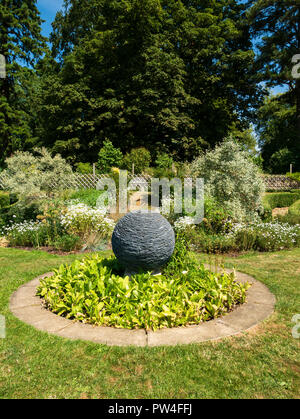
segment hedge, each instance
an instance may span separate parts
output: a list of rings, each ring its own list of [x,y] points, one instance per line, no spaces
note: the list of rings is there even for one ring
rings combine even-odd
[[[292,206],[290,206],[289,210],[289,214],[293,215],[297,215],[300,216],[300,200],[296,201]]]
[[[277,193],[270,193],[265,195],[263,199],[263,202],[265,207],[269,207],[273,210],[274,208],[278,208],[289,207],[295,203],[296,201],[300,200],[300,191],[296,193],[281,192]]]

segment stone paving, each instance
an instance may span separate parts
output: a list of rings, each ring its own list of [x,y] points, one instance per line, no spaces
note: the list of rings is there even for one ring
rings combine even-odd
[[[10,305],[10,310],[17,318],[39,330],[65,338],[72,339],[79,339],[112,346],[151,346],[189,344],[221,339],[230,336],[239,334],[252,328],[267,318],[273,313],[275,305],[275,297],[264,284],[245,274],[236,272],[237,281],[244,283],[248,282],[252,284],[251,288],[247,291],[247,302],[233,311],[219,318],[193,326],[164,329],[158,331],[132,330],[95,326],[72,321],[54,314],[44,308],[40,297],[36,297],[36,290],[42,278],[53,275],[53,273],[47,273],[22,286],[11,296]],[[233,272],[226,269],[225,272]]]

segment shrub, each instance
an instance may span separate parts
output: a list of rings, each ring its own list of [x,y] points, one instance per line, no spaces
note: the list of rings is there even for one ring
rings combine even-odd
[[[195,231],[190,230],[188,233],[188,238],[190,241],[192,250],[199,252],[209,253],[214,254],[225,253],[237,250],[234,237],[232,237],[220,234],[208,234],[201,230],[193,230]]]
[[[274,193],[267,193],[263,198],[263,202],[266,206],[271,208],[272,210],[275,208],[280,208],[289,207],[293,204],[298,200],[300,199],[300,192],[296,193],[282,192],[278,192]]]
[[[256,214],[262,207],[261,197],[264,190],[264,184],[257,166],[250,160],[247,152],[241,150],[240,146],[231,138],[226,140],[212,151],[210,151],[196,159],[190,166],[190,172],[193,177],[204,177],[206,193],[216,199],[226,210],[230,212],[235,220],[243,220],[254,219]]]
[[[266,196],[264,196],[262,201],[263,207],[262,211],[259,212],[259,214],[262,220],[267,221],[272,221],[273,217],[272,216],[272,210],[271,206],[266,198]]]
[[[64,234],[56,239],[53,244],[55,248],[61,251],[69,252],[73,250],[79,249],[81,245],[81,241],[79,237],[77,236]]]
[[[104,174],[105,174],[109,173],[112,167],[119,167],[121,163],[123,156],[123,155],[120,149],[114,147],[111,141],[107,140],[105,140],[101,149],[98,156],[98,161],[97,166],[100,172]]]
[[[83,239],[83,240],[87,239],[90,234],[94,233],[98,233],[99,239],[109,238],[113,230],[115,225],[113,221],[105,216],[103,210],[89,207],[84,204],[81,203],[77,204],[72,204],[68,206],[61,216],[61,223],[65,229],[68,233],[68,234],[77,236]]]
[[[182,273],[181,269],[171,276],[165,275],[152,276],[150,272],[134,275],[130,278],[121,276],[122,271],[115,257],[103,259],[97,254],[80,261],[76,261],[69,266],[63,265],[56,271],[53,277],[42,279],[37,294],[44,299],[47,307],[56,314],[87,323],[131,329],[145,328],[154,330],[165,327],[173,327],[199,323],[220,316],[229,311],[238,304],[245,302],[247,286],[236,282],[234,274],[221,273],[215,274],[196,264],[191,262],[187,272]]]
[[[17,223],[21,223],[24,221],[31,221],[29,220],[35,221],[37,216],[41,213],[44,204],[44,200],[39,200],[27,201],[21,200],[17,202],[2,210],[1,209],[2,218],[7,226],[12,220]]]
[[[158,168],[163,169],[171,169],[173,164],[173,160],[171,156],[168,156],[170,155],[166,153],[162,153],[157,156],[155,163]]]
[[[1,191],[0,192],[0,209],[8,207],[10,204],[10,197],[9,193]]]
[[[204,213],[205,217],[202,225],[206,231],[212,234],[218,234],[227,232],[230,228],[232,224],[231,220],[232,217],[229,211],[224,208],[214,199],[206,195],[204,205]]]
[[[122,167],[128,171],[132,171],[132,166],[134,163],[135,173],[136,174],[141,174],[144,170],[150,166],[151,160],[151,155],[149,151],[145,148],[143,147],[139,147],[141,148],[136,148],[131,150],[129,154],[128,152],[124,157]]]
[[[273,153],[270,159],[269,166],[271,167],[272,173],[277,174],[281,174],[286,172],[286,171],[289,167],[290,163],[294,163],[294,153],[287,148],[283,148]]]
[[[255,250],[266,251],[274,251],[281,250],[297,246],[300,242],[300,226],[298,225],[293,226],[286,223],[271,222],[273,223],[238,224],[233,227],[232,233],[229,234],[229,237],[235,237],[237,246],[242,250],[250,250],[251,247]]]
[[[83,203],[90,207],[96,207],[97,201],[100,196],[103,192],[104,191],[100,191],[93,189],[80,189],[80,190],[73,192],[70,197],[71,200],[75,200],[81,203]]]
[[[92,174],[93,172],[93,168],[91,164],[89,163],[83,163],[81,162],[76,164],[76,171],[81,174]]]
[[[26,203],[30,200],[52,196],[54,192],[63,190],[66,181],[70,182],[74,182],[74,175],[72,169],[60,155],[53,156],[44,148],[35,150],[35,155],[28,152],[17,151],[13,156],[6,159],[7,169],[2,173],[5,174],[4,183],[5,189],[16,194]]]
[[[296,215],[296,214],[287,213],[289,214],[282,215],[278,215],[276,216],[276,220],[281,223],[287,223],[291,225],[300,225],[300,214]]]
[[[300,216],[300,199],[298,200],[291,205],[289,209],[289,214],[291,215]]]
[[[296,172],[294,173],[287,173],[286,176],[290,178],[299,182],[300,185],[300,172]]]
[[[42,222],[25,221],[22,223],[16,223],[2,229],[1,234],[6,237],[8,241],[10,246],[35,247],[39,247],[48,244],[48,227]]]

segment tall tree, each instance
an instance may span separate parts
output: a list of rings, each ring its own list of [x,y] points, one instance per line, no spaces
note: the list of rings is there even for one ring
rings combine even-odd
[[[290,164],[293,164],[295,170],[300,172],[300,147],[299,136],[296,125],[296,105],[291,105],[286,99],[284,93],[273,97],[266,98],[265,102],[259,110],[258,119],[259,144],[261,149],[264,170],[271,173],[280,174],[285,173],[289,171]]]
[[[41,35],[41,20],[39,12],[36,6],[36,0],[0,0],[0,54],[5,57],[6,65],[6,77],[0,80],[0,163],[16,149],[22,147],[21,143],[30,137],[30,128],[28,124],[28,116],[24,107],[24,101],[26,94],[24,83],[28,84],[30,78],[29,69],[22,67],[21,63],[32,66],[43,51],[44,43],[44,39]]]
[[[254,60],[244,6],[235,1],[179,0],[65,0],[65,10],[58,14],[53,25],[54,30],[51,38],[53,45],[53,57],[59,61],[60,67],[57,72],[44,78],[43,103],[40,114],[45,128],[43,136],[48,146],[68,157],[72,155],[83,161],[93,160],[106,137],[124,152],[141,145],[148,147],[155,154],[159,150],[175,153],[178,159],[191,159],[204,147],[212,146],[225,137],[232,128],[239,129],[247,128],[260,99],[260,92],[256,85],[255,77]]]
[[[288,90],[284,97],[280,98],[281,102],[285,101],[292,107],[296,104],[296,117],[295,122],[297,129],[297,141],[300,142],[300,79],[293,78],[292,73],[292,57],[300,52],[300,4],[299,0],[257,0],[249,2],[249,11],[248,15],[252,28],[253,33],[257,39],[257,44],[259,51],[257,62],[260,73],[260,80],[265,82],[270,87],[288,85]],[[295,125],[290,130],[295,129]]]

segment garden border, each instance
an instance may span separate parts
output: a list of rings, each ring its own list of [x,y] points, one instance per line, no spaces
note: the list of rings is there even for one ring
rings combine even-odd
[[[83,340],[111,346],[155,346],[200,343],[211,340],[217,340],[226,337],[239,334],[252,328],[270,316],[274,311],[276,299],[266,286],[247,274],[236,272],[237,279],[243,283],[248,282],[252,284],[251,288],[247,291],[247,302],[236,309],[222,317],[197,325],[159,330],[155,331],[121,329],[110,327],[95,326],[73,321],[56,315],[43,307],[41,298],[36,296],[36,291],[41,279],[53,275],[53,273],[46,273],[23,285],[10,298],[10,310],[17,318],[39,330],[65,338]],[[228,274],[234,270],[224,269]],[[213,271],[217,268],[208,267]]]

